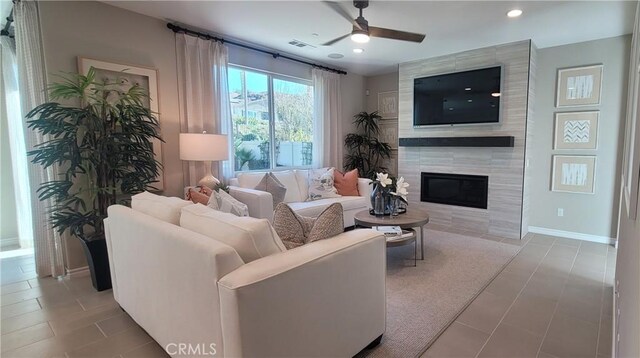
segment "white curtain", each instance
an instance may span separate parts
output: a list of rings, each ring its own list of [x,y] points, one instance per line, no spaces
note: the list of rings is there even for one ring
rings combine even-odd
[[[24,125],[22,121],[18,83],[17,63],[15,51],[15,40],[3,35],[0,39],[0,70],[0,115],[7,119],[7,127],[2,129],[8,131],[9,144],[11,155],[11,163],[13,178],[18,234],[21,248],[33,247],[33,230],[31,216],[31,198],[29,187],[28,165],[24,137]],[[4,167],[10,164],[4,162]]]
[[[312,71],[314,90],[314,113],[313,166],[317,168],[324,167],[335,167],[341,169],[343,148],[340,116],[341,112],[340,74],[326,71],[314,68]]]
[[[178,77],[181,129],[181,133],[200,133],[204,131],[208,133],[229,135],[229,160],[220,162],[213,169],[213,175],[221,179],[227,180],[233,176],[233,144],[231,128],[231,112],[228,88],[228,48],[221,43],[206,40],[183,34],[176,34],[177,67]],[[183,177],[185,185],[193,185],[204,176],[207,167],[204,162],[183,162]]]
[[[20,97],[22,112],[22,119],[31,110],[46,101],[46,92],[45,69],[40,30],[37,3],[33,1],[22,0],[15,3],[14,8],[15,31]],[[52,180],[57,172],[56,168],[51,167],[46,171],[39,165],[35,165],[29,162],[28,167],[34,244],[36,261],[36,271],[40,277],[51,276],[59,276],[64,274],[64,265],[60,235],[52,229],[48,219],[47,209],[52,205],[52,201],[38,201],[36,191],[41,183]],[[40,134],[25,128],[24,134],[26,149],[30,150],[46,139]],[[24,121],[22,125],[26,127]]]

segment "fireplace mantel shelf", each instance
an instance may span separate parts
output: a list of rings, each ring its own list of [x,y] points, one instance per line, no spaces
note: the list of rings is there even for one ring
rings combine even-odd
[[[485,136],[481,137],[427,137],[405,138],[399,138],[399,146],[404,147],[514,147],[515,140],[514,136]]]

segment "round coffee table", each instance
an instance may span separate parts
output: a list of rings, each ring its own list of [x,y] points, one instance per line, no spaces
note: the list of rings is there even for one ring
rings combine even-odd
[[[354,217],[355,226],[367,227],[369,228],[375,226],[398,226],[403,229],[420,228],[420,238],[421,260],[424,260],[424,233],[423,228],[429,221],[429,216],[426,211],[418,208],[408,207],[406,213],[395,216],[382,216],[380,217],[370,214],[368,209],[356,213]]]

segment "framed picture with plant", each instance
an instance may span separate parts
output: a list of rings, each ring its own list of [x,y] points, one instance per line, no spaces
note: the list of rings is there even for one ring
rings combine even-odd
[[[157,69],[136,65],[124,64],[105,61],[83,57],[78,57],[78,63],[79,73],[85,75],[93,68],[96,81],[101,82],[107,81],[113,83],[114,90],[117,86],[121,91],[126,91],[133,86],[137,86],[146,92],[146,97],[140,99],[143,105],[155,114],[156,118],[160,123],[158,84],[158,73]],[[153,150],[156,159],[159,163],[163,164],[162,141],[152,138]],[[161,168],[154,184],[154,188],[159,191],[164,190],[164,174]]]

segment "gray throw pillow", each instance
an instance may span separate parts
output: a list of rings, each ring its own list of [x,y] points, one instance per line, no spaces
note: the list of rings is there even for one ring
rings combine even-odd
[[[287,249],[291,249],[297,247],[316,241],[330,238],[344,232],[343,213],[343,208],[341,204],[337,203],[332,204],[328,207],[316,218],[304,217],[297,214],[286,203],[281,203],[275,208],[273,223],[273,227]]]
[[[258,183],[254,189],[271,193],[273,198],[273,207],[275,208],[278,204],[282,203],[285,197],[287,189],[277,178],[273,173],[270,172],[265,174],[261,181]]]

